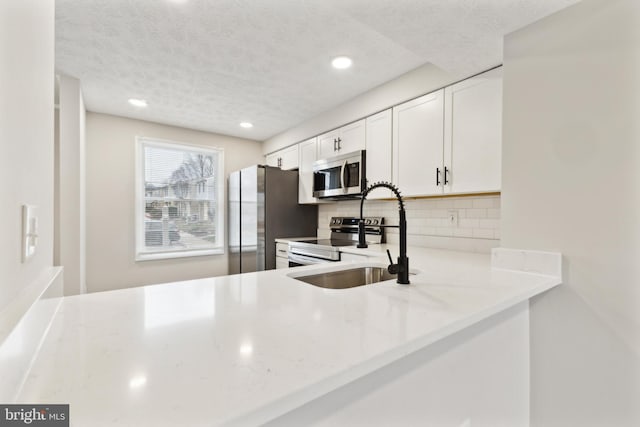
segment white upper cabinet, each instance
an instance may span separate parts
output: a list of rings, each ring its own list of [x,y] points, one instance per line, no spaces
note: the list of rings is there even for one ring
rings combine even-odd
[[[381,181],[392,182],[392,110],[389,109],[366,118],[366,172],[368,185]],[[372,199],[379,198],[387,198],[392,196],[385,190],[375,190],[367,197]]]
[[[299,167],[298,171],[299,175],[299,189],[298,202],[301,204],[313,204],[318,202],[316,198],[313,197],[313,164],[317,159],[317,140],[315,137],[299,143]]]
[[[330,158],[342,154],[366,149],[366,174],[368,185],[381,181],[390,181],[398,187],[404,196],[435,196],[445,194],[463,194],[501,191],[502,67],[500,67],[420,97],[266,156],[267,164],[285,169],[299,169],[299,203],[320,203],[319,199],[313,197],[313,163],[317,160]],[[368,198],[391,198],[387,192],[375,190]]]
[[[365,127],[365,120],[363,119],[318,136],[318,159],[324,159],[333,157],[337,155],[365,149],[365,139],[366,134]]]
[[[501,191],[501,136],[502,114],[502,68],[498,68],[458,83],[445,89],[444,152],[444,165],[447,173],[444,188],[445,193],[467,193]]]
[[[291,146],[270,154],[266,156],[266,165],[271,166],[278,167],[284,170],[298,169],[299,165],[298,144]]]
[[[317,137],[318,159],[324,159],[332,157],[338,154],[337,144],[337,140],[339,136],[339,129],[331,131]]]
[[[265,160],[265,162],[267,166],[280,167],[280,157],[279,152],[276,152],[266,155]]]
[[[366,143],[366,131],[365,120],[363,119],[340,128],[341,132],[338,142],[338,151],[342,154],[365,149]]]
[[[404,196],[433,195],[442,193],[443,174],[443,156],[444,88],[397,106],[393,108],[393,182],[401,191]]]

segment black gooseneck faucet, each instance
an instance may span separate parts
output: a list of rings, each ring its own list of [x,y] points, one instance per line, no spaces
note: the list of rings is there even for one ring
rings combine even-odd
[[[407,256],[407,245],[406,241],[407,235],[406,214],[402,197],[397,187],[390,183],[386,182],[377,182],[365,189],[362,194],[360,209],[360,217],[358,225],[358,248],[367,248],[364,218],[363,215],[363,207],[366,197],[370,191],[376,188],[386,188],[392,191],[396,197],[399,205],[399,225],[398,225],[400,237],[400,253],[397,259],[397,263],[394,264],[389,250],[386,251],[389,258],[390,264],[388,268],[389,273],[393,274],[397,274],[397,284],[409,284],[409,260]],[[388,227],[397,227],[395,226],[385,226]]]

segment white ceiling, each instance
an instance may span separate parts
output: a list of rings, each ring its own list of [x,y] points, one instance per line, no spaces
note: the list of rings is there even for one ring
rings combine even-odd
[[[264,140],[384,82],[426,63],[431,63],[459,76],[467,76],[502,62],[502,36],[579,0],[56,0],[56,70],[80,79],[88,110],[260,140]],[[345,71],[333,70],[330,65],[331,57],[345,54],[353,58],[355,66]],[[128,98],[144,98],[150,105],[145,110],[127,104]],[[237,125],[242,121],[251,121],[255,128],[245,130]]]

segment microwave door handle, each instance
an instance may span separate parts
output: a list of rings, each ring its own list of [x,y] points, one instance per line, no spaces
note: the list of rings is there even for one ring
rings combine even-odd
[[[344,177],[346,168],[348,163],[347,160],[345,160],[341,168],[340,176],[341,184],[341,188],[344,189],[345,189],[345,181]]]

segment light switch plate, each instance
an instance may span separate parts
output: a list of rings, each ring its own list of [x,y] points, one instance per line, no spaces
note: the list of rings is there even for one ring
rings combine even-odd
[[[37,212],[38,210],[36,206],[27,205],[23,205],[22,210],[22,240],[23,244],[22,259],[23,264],[35,254],[38,241],[38,219]]]

